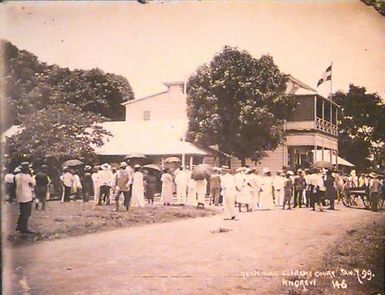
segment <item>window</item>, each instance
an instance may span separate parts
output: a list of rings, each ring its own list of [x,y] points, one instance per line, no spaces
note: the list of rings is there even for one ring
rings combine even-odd
[[[144,111],[143,114],[143,120],[146,120],[144,121],[149,120],[150,120],[150,115],[151,115],[150,111]]]

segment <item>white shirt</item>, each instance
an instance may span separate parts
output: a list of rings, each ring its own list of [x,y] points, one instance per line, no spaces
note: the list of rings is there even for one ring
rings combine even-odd
[[[224,193],[227,191],[235,191],[236,189],[235,179],[233,175],[229,174],[224,174],[226,175],[221,175],[221,188]]]
[[[74,177],[71,173],[67,172],[65,173],[61,176],[60,177],[61,180],[66,187],[72,187],[74,182]]]
[[[6,183],[14,183],[14,177],[15,175],[11,173],[9,173],[5,175],[4,179]]]
[[[99,179],[99,183],[102,187],[103,185],[110,186],[114,186],[114,176],[111,170],[102,170],[98,172]]]
[[[32,188],[36,183],[32,176],[28,174],[20,173],[18,174],[17,174],[15,178],[16,182],[16,198],[19,203],[23,203],[32,201],[32,196],[33,196],[32,192]]]
[[[75,174],[74,177],[74,187],[78,188],[82,188],[81,180],[80,179],[79,175]]]

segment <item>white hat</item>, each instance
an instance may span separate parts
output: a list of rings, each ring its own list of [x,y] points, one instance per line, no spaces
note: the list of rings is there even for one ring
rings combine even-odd
[[[127,167],[127,163],[125,162],[121,162],[119,166],[120,167]]]
[[[229,170],[230,169],[229,166],[223,165],[221,167],[222,170]]]
[[[20,173],[21,171],[19,167],[17,167],[14,169],[14,173]]]
[[[263,175],[264,174],[271,172],[271,171],[268,167],[264,167],[262,171]]]
[[[138,164],[137,164],[133,167],[136,168],[140,168],[142,166]]]
[[[294,175],[294,172],[293,171],[289,171],[288,170],[287,175]]]
[[[107,163],[105,163],[101,165],[101,168],[104,170],[108,170],[110,167],[111,166]]]

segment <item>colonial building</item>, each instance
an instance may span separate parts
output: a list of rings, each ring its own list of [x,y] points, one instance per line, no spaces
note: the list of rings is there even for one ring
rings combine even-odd
[[[182,81],[164,83],[167,89],[159,93],[123,103],[126,108],[126,121],[106,123],[106,127],[110,130],[113,124],[124,133],[134,138],[123,140],[128,145],[124,150],[117,148],[122,140],[123,133],[98,151],[101,154],[111,153],[112,148],[118,153],[140,152],[149,155],[167,156],[172,154],[186,157],[186,164],[196,157],[194,163],[205,161],[213,161],[212,156],[218,161],[218,153],[208,148],[204,149],[182,140],[187,131],[188,125],[186,98],[186,84]],[[297,107],[285,124],[285,139],[283,144],[273,151],[267,152],[267,156],[257,163],[248,160],[247,164],[251,166],[267,166],[274,171],[278,170],[284,165],[288,165],[294,168],[299,167],[307,167],[319,160],[326,160],[335,164],[352,165],[346,161],[338,157],[338,145],[337,141],[338,135],[337,123],[338,115],[338,105],[329,99],[318,94],[316,90],[293,77],[289,76],[287,87],[287,93],[293,94],[297,102]],[[232,167],[237,167],[241,163],[234,157],[231,161]]]

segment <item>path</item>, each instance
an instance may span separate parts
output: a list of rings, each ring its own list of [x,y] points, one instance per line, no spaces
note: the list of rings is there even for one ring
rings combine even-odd
[[[375,213],[365,210],[358,210],[339,207],[339,211],[312,212],[307,209],[284,211],[280,210],[239,214],[240,221],[223,221],[222,215],[117,230],[54,241],[43,242],[30,246],[10,250],[5,261],[4,286],[6,291],[10,283],[29,294],[274,294],[281,282],[279,278],[257,278],[243,279],[240,273],[257,269],[268,271],[292,270],[318,264],[324,252],[342,234],[356,226],[383,218],[383,213]],[[220,227],[231,229],[229,232],[215,233]]]

